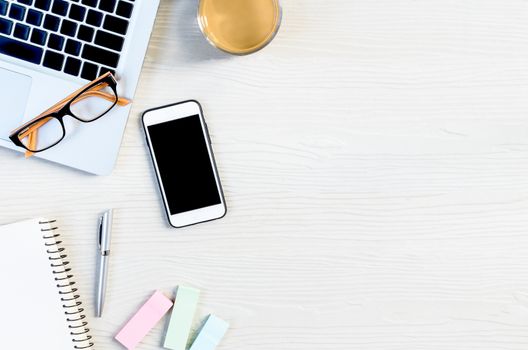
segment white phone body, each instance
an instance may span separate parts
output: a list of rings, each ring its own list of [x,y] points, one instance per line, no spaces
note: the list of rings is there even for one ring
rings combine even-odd
[[[143,113],[143,123],[147,141],[169,222],[171,226],[178,228],[203,222],[218,219],[224,216],[227,210],[223,193],[206,125],[201,107],[197,101],[189,100],[148,110]],[[212,192],[213,182],[207,167],[208,181],[208,186],[202,186],[210,189],[206,197],[215,197],[214,204],[183,211],[171,209],[175,206],[186,207],[186,203],[182,203],[179,195],[175,195],[174,186],[181,191],[191,191],[193,186],[197,193],[202,191],[200,183],[191,183],[190,186],[177,184],[178,176],[182,172],[189,171],[188,177],[192,175],[190,168],[196,168],[192,166],[185,170],[186,164],[195,165],[190,163],[179,164],[178,155],[182,154],[182,159],[189,157],[188,153],[194,151],[185,147],[185,150],[173,149],[169,150],[172,164],[169,168],[165,153],[161,155],[156,153],[167,152],[159,149],[163,141],[153,139],[160,136],[159,130],[163,129],[165,133],[167,128],[177,128],[179,119],[188,118],[184,123],[191,119],[197,126],[196,115],[199,118],[203,140],[197,135],[191,135],[192,142],[196,142],[196,146],[202,151],[199,158],[201,163],[199,166],[206,167],[202,143],[206,145],[209,164],[214,176],[218,198]],[[160,169],[167,169],[174,176],[167,180],[167,175],[160,173]],[[180,129],[174,131],[185,132],[180,124]],[[195,134],[198,127],[194,127],[193,131]],[[185,156],[178,151],[185,152]],[[158,160],[165,164],[158,164]],[[179,172],[174,175],[174,171]]]

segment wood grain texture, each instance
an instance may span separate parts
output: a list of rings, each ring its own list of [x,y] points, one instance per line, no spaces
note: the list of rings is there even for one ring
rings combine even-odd
[[[110,285],[103,319],[90,319],[99,350],[121,349],[111,337],[156,288],[169,293],[176,284],[188,284],[204,290],[199,307],[201,316],[213,311],[233,324],[220,349],[442,350],[446,349],[525,350],[528,344],[528,3],[524,0],[411,0],[349,1],[283,0],[283,24],[275,40],[264,50],[248,57],[230,57],[207,45],[195,25],[196,1],[164,0],[161,5],[118,163],[111,177],[94,177],[37,160],[25,160],[17,153],[0,149],[1,222],[9,222],[33,215],[58,215],[88,311],[93,312],[96,214],[107,207],[116,207]],[[191,98],[203,103],[228,203],[228,215],[222,220],[179,230],[170,229],[166,223],[140,124],[140,113],[147,108]],[[163,323],[144,340],[139,349],[161,349]]]

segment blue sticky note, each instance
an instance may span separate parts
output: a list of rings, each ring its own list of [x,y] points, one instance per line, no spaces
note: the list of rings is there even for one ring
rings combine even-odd
[[[225,321],[212,314],[208,316],[208,317],[205,323],[199,332],[199,333],[192,344],[189,350],[215,350],[227,331],[229,324]]]

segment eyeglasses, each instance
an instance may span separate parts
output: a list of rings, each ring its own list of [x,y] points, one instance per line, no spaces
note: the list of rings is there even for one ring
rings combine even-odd
[[[86,123],[95,121],[107,114],[115,105],[124,106],[131,102],[127,99],[118,97],[117,88],[117,81],[111,73],[107,72],[90,83],[77,90],[31,120],[11,132],[9,138],[16,145],[26,149],[26,157],[30,157],[35,153],[44,151],[56,145],[64,139],[66,135],[66,128],[63,120],[65,116],[69,116],[81,122]]]

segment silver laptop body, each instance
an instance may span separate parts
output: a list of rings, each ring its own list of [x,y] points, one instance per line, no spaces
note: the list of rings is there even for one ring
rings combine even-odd
[[[0,0],[0,146],[23,152],[22,148],[15,146],[8,138],[10,131],[27,121],[107,70],[114,72],[118,81],[118,92],[120,96],[132,99],[135,91],[160,0]],[[72,120],[68,122],[68,133],[61,143],[34,156],[97,175],[107,175],[111,172],[115,164],[130,109],[129,105],[125,107],[116,106],[110,113],[92,123],[82,123]]]

